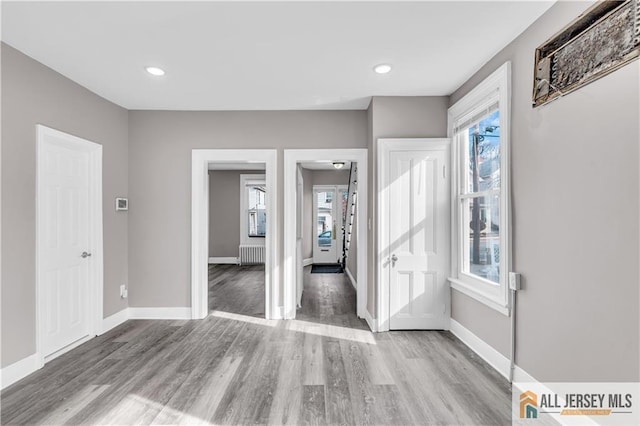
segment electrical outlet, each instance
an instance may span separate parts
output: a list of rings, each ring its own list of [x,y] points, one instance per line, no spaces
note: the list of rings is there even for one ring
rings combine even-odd
[[[519,273],[513,272],[509,272],[509,288],[512,290],[516,291],[521,290],[521,274]]]
[[[126,299],[128,296],[128,291],[126,287],[126,285],[121,285],[120,288],[120,297],[124,299]]]

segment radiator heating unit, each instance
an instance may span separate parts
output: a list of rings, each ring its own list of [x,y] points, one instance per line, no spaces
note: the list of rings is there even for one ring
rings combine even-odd
[[[265,247],[260,245],[239,245],[239,259],[240,265],[263,264],[265,263]]]

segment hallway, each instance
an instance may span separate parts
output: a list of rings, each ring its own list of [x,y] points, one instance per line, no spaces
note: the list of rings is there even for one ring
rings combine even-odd
[[[418,424],[483,425],[510,424],[510,391],[508,382],[448,332],[394,332],[374,334],[354,314],[355,292],[343,274],[308,274],[302,311],[294,321],[270,321],[257,317],[256,300],[241,290],[246,280],[256,283],[256,273],[238,274],[239,280],[232,279],[230,267],[211,275],[214,309],[206,319],[195,321],[160,321],[132,320],[52,361],[44,368],[2,392],[2,424],[386,424]],[[232,288],[242,293],[226,299],[215,290],[226,286],[225,294],[229,295]]]
[[[208,301],[209,311],[215,310],[264,318],[265,314],[264,304],[265,300],[264,294],[265,290],[265,265],[257,265],[240,266],[236,265],[216,265],[210,264],[208,268],[209,274],[209,284]]]

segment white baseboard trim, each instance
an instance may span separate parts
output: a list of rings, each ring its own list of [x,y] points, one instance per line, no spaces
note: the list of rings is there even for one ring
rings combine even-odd
[[[351,272],[348,267],[345,267],[345,271],[350,280],[351,283],[355,290],[357,291],[357,283]]]
[[[25,358],[5,367],[0,370],[0,376],[1,388],[3,389],[22,379],[40,368],[37,354],[33,354]]]
[[[210,264],[239,264],[239,260],[238,257],[209,257],[208,262]]]
[[[129,319],[129,308],[126,308],[108,317],[103,319],[102,326],[102,330],[97,334],[99,335],[103,334],[107,332],[125,322]]]
[[[509,375],[510,363],[509,359],[503,355],[452,318],[450,322],[450,331],[498,372],[503,376],[508,379]]]
[[[185,320],[192,319],[190,307],[157,307],[159,308],[151,307],[129,307],[129,319],[156,319],[179,320]]]
[[[307,259],[303,259],[303,266],[308,266],[313,264],[313,258],[305,258]]]
[[[372,317],[368,309],[364,309],[364,318],[370,328],[372,332],[377,332],[377,323]]]
[[[450,331],[471,349],[482,358],[504,377],[508,379],[509,375],[510,362],[509,359],[500,353],[466,328],[452,318],[450,320]],[[515,364],[513,379],[513,383],[539,383],[539,381],[520,367]]]

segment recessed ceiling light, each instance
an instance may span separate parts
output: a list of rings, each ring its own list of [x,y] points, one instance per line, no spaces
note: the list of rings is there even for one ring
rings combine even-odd
[[[392,68],[390,64],[377,64],[373,69],[376,73],[381,74],[385,74],[391,71]]]
[[[165,73],[165,71],[160,68],[151,66],[147,67],[146,66],[146,71],[150,74],[156,76],[163,76]]]

